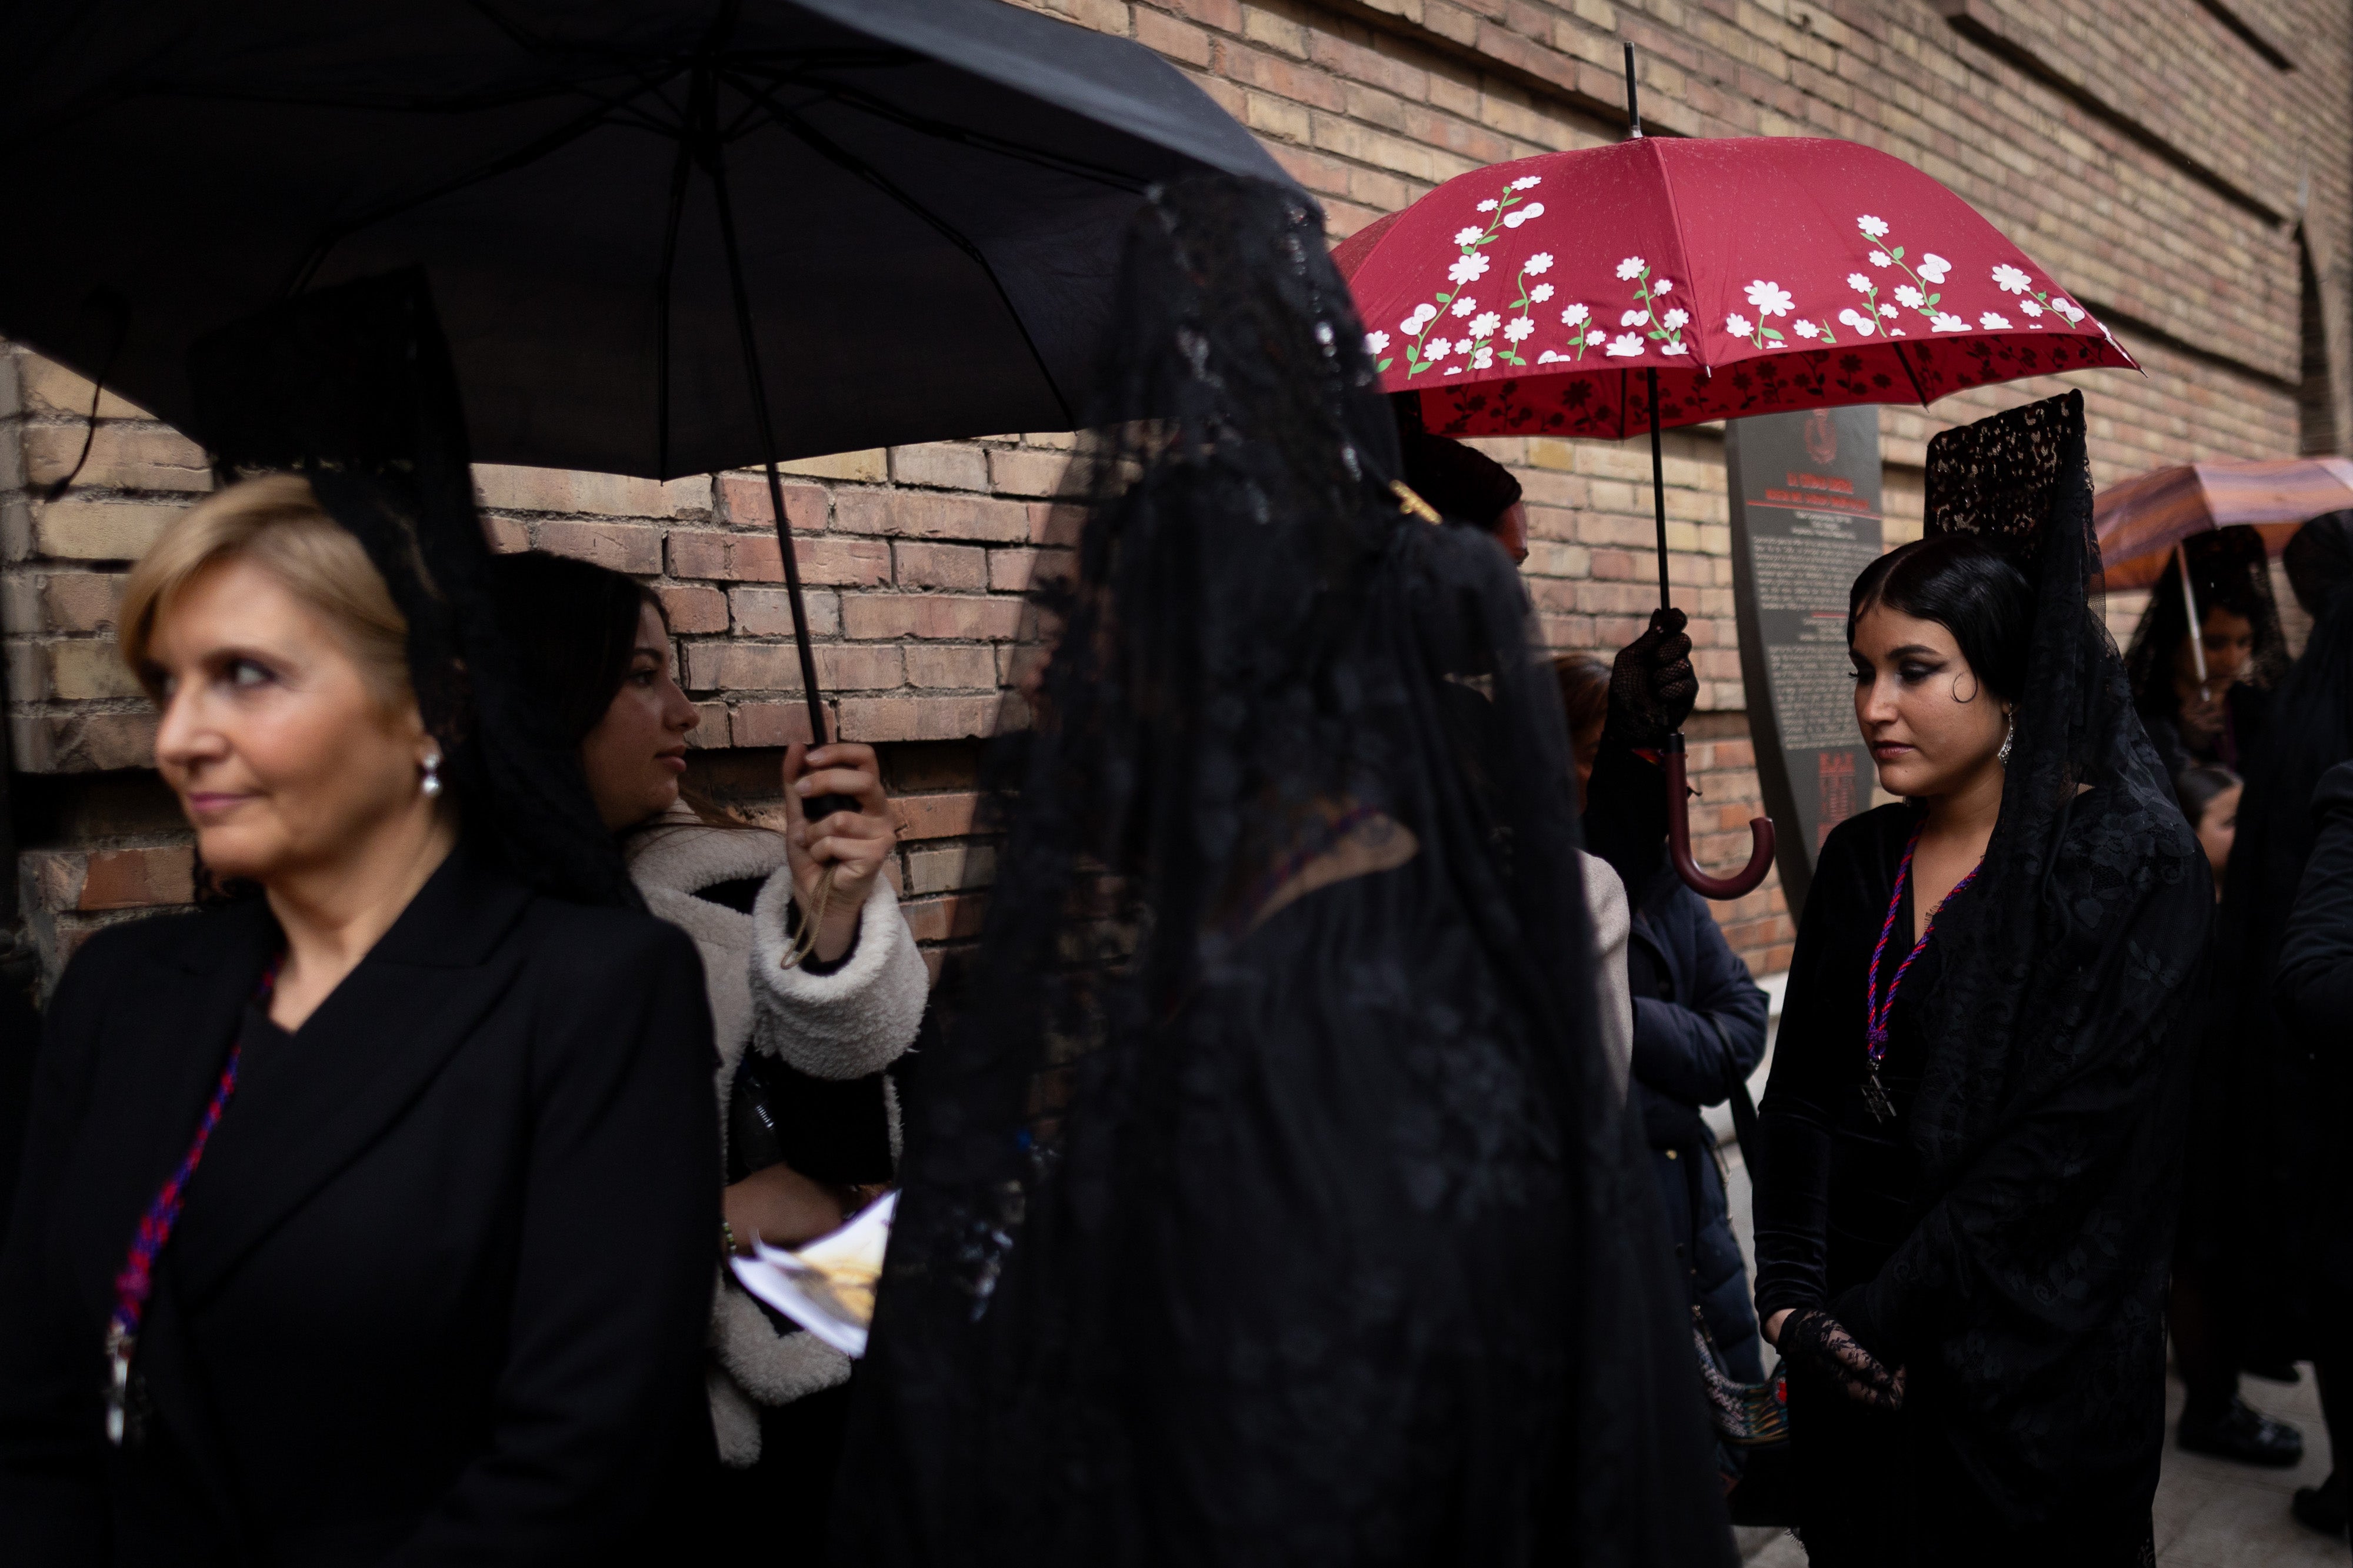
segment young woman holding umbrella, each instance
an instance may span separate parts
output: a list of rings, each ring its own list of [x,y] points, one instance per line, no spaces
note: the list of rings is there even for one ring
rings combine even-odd
[[[2221,766],[2243,774],[2263,736],[2267,696],[2288,668],[2286,644],[2270,584],[2264,543],[2255,528],[2241,525],[2192,535],[2180,545],[2152,593],[2125,656],[2136,707],[2169,778],[2195,765]],[[2196,605],[2197,637],[2190,637],[2191,615],[2184,595]]]
[[[1930,537],[1878,560],[1854,584],[1849,618],[1859,723],[1887,789],[1905,799],[1845,822],[1828,839],[1802,921],[1763,1121],[1766,1156],[1757,1199],[1759,1311],[1788,1365],[1803,1538],[1816,1564],[1943,1563],[1984,1558],[2122,1568],[2148,1561],[2164,1406],[2162,1307],[2179,1170],[2189,1015],[2212,906],[2206,864],[2129,707],[2120,660],[2084,597],[2096,563],[2079,394],[1940,436],[1930,450]]]
[[[672,677],[670,636],[657,596],[629,577],[587,563],[530,552],[491,563],[500,616],[536,696],[577,752],[599,818],[614,834],[646,907],[696,940],[716,1034],[718,1104],[726,1163],[720,1247],[748,1254],[756,1240],[794,1246],[837,1227],[892,1172],[898,1129],[894,1095],[882,1073],[914,1040],[930,980],[883,868],[897,840],[871,747],[849,744],[786,751],[785,829],[778,833],[704,813],[681,798],[685,752],[700,714]],[[720,1521],[754,1551],[781,1512],[805,1545],[822,1540],[847,1405],[848,1358],[765,1310],[721,1267],[712,1307],[706,1382],[721,1461]],[[810,822],[801,803],[832,794],[852,807]]]

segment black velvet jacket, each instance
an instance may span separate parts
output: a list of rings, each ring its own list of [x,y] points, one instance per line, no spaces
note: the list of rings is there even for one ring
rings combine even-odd
[[[100,932],[69,966],[49,1014],[24,1173],[0,1270],[0,1538],[10,1563],[599,1563],[634,1557],[710,1450],[699,1368],[716,1246],[719,1163],[709,1020],[697,957],[684,935],[649,917],[540,898],[462,849],[438,870],[374,950],[297,1032],[243,1070],[159,1263],[132,1372],[131,1441],[115,1449],[103,1437],[104,1340],[119,1268],[142,1210],[185,1150],[280,932],[260,900],[203,914],[158,918]]]

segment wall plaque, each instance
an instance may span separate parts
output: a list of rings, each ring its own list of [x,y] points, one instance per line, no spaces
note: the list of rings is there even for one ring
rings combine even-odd
[[[1780,827],[1777,860],[1791,917],[1800,912],[1821,842],[1837,824],[1868,806],[1876,773],[1857,731],[1845,630],[1849,591],[1855,577],[1883,550],[1881,472],[1877,407],[1865,405],[1731,420],[1726,436],[1736,621],[1748,715],[1767,812]]]

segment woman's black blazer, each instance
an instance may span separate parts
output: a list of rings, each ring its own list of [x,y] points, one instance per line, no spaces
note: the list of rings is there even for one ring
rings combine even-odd
[[[660,1561],[676,1508],[712,1452],[700,1371],[717,1243],[720,1167],[712,1037],[698,956],[686,936],[650,917],[550,900],[460,849],[295,1036],[243,1079],[212,1139],[157,1272],[133,1368],[132,1440],[116,1449],[103,1436],[104,1349],[115,1277],[148,1201],[186,1149],[279,932],[262,900],[101,931],[70,963],[49,1013],[22,1181],[0,1268],[0,1557],[16,1568],[58,1563],[564,1563]]]

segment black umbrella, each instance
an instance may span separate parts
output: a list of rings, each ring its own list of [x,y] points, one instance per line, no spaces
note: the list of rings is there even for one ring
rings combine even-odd
[[[766,461],[775,503],[776,459],[888,444],[1077,425],[1085,417],[1122,229],[1149,184],[1207,169],[1286,179],[1248,132],[1149,49],[986,0],[672,0],[617,5],[564,0],[246,0],[195,6],[163,0],[16,7],[0,19],[0,182],[45,212],[0,246],[0,332],[38,347],[199,437],[185,361],[195,340],[301,290],[415,265],[427,272],[463,388],[471,448],[479,460],[667,477]],[[775,509],[814,734],[825,733],[783,506]]]

